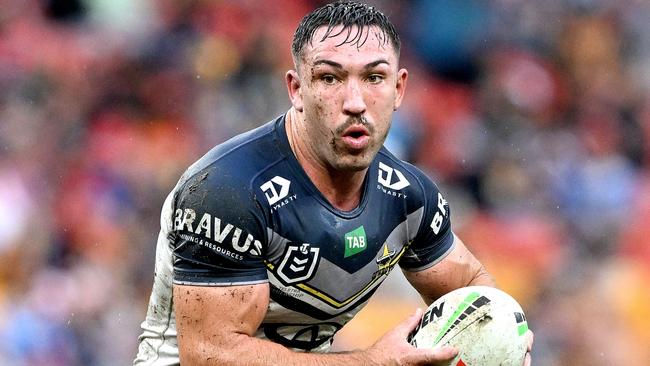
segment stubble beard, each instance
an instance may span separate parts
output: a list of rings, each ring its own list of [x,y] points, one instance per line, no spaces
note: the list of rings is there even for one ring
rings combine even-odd
[[[376,136],[375,132],[376,130],[375,126],[367,121],[365,117],[361,116],[354,116],[347,119],[345,123],[337,128],[332,134],[329,143],[330,165],[334,170],[342,172],[355,172],[362,171],[368,168],[384,142],[389,130],[388,128],[383,132],[383,136]],[[368,129],[370,140],[368,146],[364,149],[358,152],[351,152],[336,143],[347,128],[357,124],[362,124]]]

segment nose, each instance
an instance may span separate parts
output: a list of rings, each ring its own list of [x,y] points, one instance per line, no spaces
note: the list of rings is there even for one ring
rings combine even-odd
[[[358,115],[363,114],[366,110],[366,106],[361,88],[358,82],[354,80],[349,80],[346,86],[345,94],[343,104],[343,110],[345,114],[352,115]]]

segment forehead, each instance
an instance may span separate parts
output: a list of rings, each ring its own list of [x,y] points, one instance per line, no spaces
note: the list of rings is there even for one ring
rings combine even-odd
[[[384,59],[388,61],[390,65],[396,65],[397,61],[397,54],[388,36],[377,26],[363,27],[359,35],[359,26],[353,26],[345,29],[341,24],[333,28],[327,38],[323,39],[327,32],[326,26],[319,27],[315,32],[310,42],[305,45],[303,52],[303,60],[308,64],[322,59],[326,59],[338,62],[342,64],[356,61],[363,62],[368,61],[372,62],[378,59]]]

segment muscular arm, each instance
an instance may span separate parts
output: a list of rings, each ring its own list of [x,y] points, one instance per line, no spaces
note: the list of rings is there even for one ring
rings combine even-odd
[[[236,350],[243,348],[251,350],[243,357],[249,357],[253,360],[261,358],[257,353],[258,347],[248,346],[256,329],[262,321],[268,302],[268,284],[260,285],[221,287],[209,287],[174,285],[173,292],[178,334],[179,351],[181,364],[202,365],[233,364],[248,364]]]
[[[475,285],[496,286],[495,281],[459,238],[454,235],[454,247],[450,253],[440,262],[433,266],[421,271],[414,272],[408,271],[404,271],[405,277],[420,294],[427,305],[431,304],[436,299],[449,292],[460,287]]]
[[[207,287],[175,285],[173,290],[178,334],[178,341],[181,365],[205,365],[285,365],[289,366],[318,365],[406,365],[433,364],[434,361],[452,358],[456,353],[451,349],[421,350],[411,347],[405,340],[407,335],[416,325],[421,317],[420,311],[387,334],[368,350],[334,354],[318,354],[294,352],[281,345],[254,337],[255,332],[261,323],[266,312],[269,301],[269,284],[221,287]]]
[[[174,301],[177,320],[179,349],[181,364],[198,365],[299,365],[311,364],[320,365],[311,355],[294,352],[278,344],[255,338],[254,334],[259,326],[266,312],[269,301],[269,284],[221,287],[174,286]],[[340,355],[348,362],[361,362],[360,355]]]

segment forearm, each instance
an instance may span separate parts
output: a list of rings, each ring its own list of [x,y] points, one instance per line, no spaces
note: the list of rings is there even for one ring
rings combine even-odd
[[[236,334],[229,338],[228,342],[219,344],[204,342],[200,344],[194,344],[181,350],[181,364],[185,364],[201,366],[221,365],[236,366],[264,366],[271,365],[302,366],[306,365],[323,366],[347,366],[375,364],[369,352],[363,351],[357,351],[342,353],[318,353],[296,352],[276,343],[242,334]],[[182,338],[178,341],[182,345]]]
[[[255,337],[255,333],[262,323],[269,304],[269,285],[265,284],[235,286],[212,286],[208,287],[175,285],[173,290],[176,316],[177,336],[181,365],[247,365],[257,366],[268,365],[360,365],[375,364],[370,358],[371,352],[353,352],[341,354],[313,354],[293,351],[277,343]]]
[[[372,346],[365,350],[345,353],[328,353],[324,354],[296,352],[270,341],[253,337],[250,332],[245,333],[219,328],[209,332],[193,332],[183,338],[183,332],[179,330],[178,337],[181,364],[186,365],[209,366],[215,365],[238,366],[265,366],[269,365],[300,366],[306,365],[317,366],[411,365],[438,364],[442,361],[448,361],[457,355],[457,350],[449,347],[423,348],[416,348],[407,342],[408,335],[416,328],[422,317],[422,309],[417,309],[415,313],[386,333]]]

